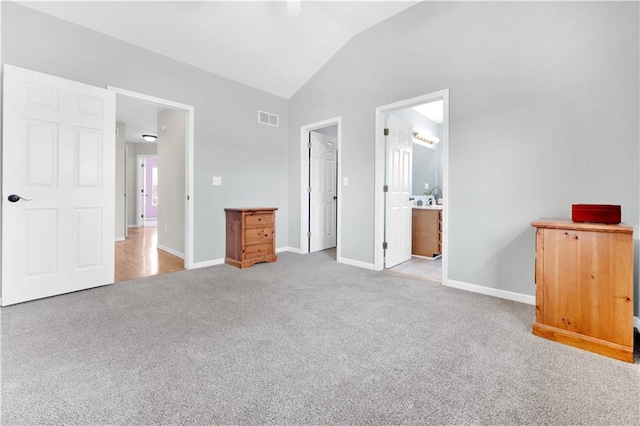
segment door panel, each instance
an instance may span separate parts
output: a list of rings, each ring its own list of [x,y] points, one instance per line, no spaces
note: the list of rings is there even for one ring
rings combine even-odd
[[[81,95],[77,95],[78,108],[78,112],[99,119],[103,119],[103,107],[104,103],[103,99],[96,97]]]
[[[103,160],[102,155],[103,151],[102,140],[102,132],[94,129],[76,128],[74,137],[75,145],[74,165],[75,171],[75,185],[81,187],[93,187],[100,188],[102,185],[103,170],[102,172]]]
[[[26,130],[25,138],[24,142],[26,159],[25,165],[26,177],[26,184],[32,186],[38,185],[51,186],[57,186],[57,163],[58,141],[57,142],[58,129],[57,124],[32,120],[25,120]]]
[[[389,134],[386,138],[386,184],[388,188],[385,200],[386,219],[385,224],[385,239],[387,246],[385,253],[385,267],[390,268],[411,258],[411,218],[412,209],[410,200],[412,180],[412,128],[411,124],[404,122],[393,116],[387,116],[386,121]]]
[[[112,238],[114,218],[115,95],[103,89],[5,64],[3,105],[2,224],[2,305],[7,305],[112,283],[114,279],[114,250]],[[25,198],[17,202],[7,201],[8,194],[17,194]]]
[[[25,211],[25,222],[26,252],[28,256],[25,260],[26,262],[26,277],[31,278],[46,275],[51,275],[57,273],[57,250],[58,242],[57,225],[58,221],[57,210],[51,209],[35,209]]]
[[[74,210],[74,228],[73,233],[76,253],[74,265],[74,270],[78,270],[90,268],[98,268],[102,266],[102,231],[94,225],[102,221],[102,208],[80,208]]]
[[[337,205],[336,198],[337,194],[336,179],[336,139],[332,137],[315,132],[311,132],[311,163],[310,224],[310,252],[322,250],[336,246],[336,223]]]

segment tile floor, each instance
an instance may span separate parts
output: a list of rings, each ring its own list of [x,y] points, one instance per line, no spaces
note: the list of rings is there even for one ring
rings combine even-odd
[[[413,257],[409,260],[386,270],[394,273],[398,273],[406,275],[409,275],[423,279],[434,281],[441,282],[442,278],[442,258],[434,260],[417,257]]]

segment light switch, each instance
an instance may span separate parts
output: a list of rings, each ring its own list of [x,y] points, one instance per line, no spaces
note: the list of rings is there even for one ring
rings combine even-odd
[[[218,176],[213,176],[212,183],[213,186],[221,186],[222,184],[222,178]]]
[[[425,183],[425,188],[423,189],[428,190],[429,188],[429,183]]]
[[[343,186],[348,186],[348,179],[347,177],[343,177]]]

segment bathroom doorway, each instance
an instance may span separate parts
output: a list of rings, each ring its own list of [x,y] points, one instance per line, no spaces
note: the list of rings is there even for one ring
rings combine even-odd
[[[448,210],[447,204],[448,116],[448,91],[442,91],[376,108],[376,188],[381,188],[381,192],[376,191],[376,238],[375,264],[376,270],[386,270],[438,282],[446,281],[447,216]]]

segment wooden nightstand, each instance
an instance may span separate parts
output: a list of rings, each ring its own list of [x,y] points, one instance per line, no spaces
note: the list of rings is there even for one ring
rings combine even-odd
[[[240,268],[245,268],[261,262],[274,262],[278,260],[275,251],[275,212],[278,208],[268,207],[263,208],[225,208],[226,216],[226,252],[225,263]]]

